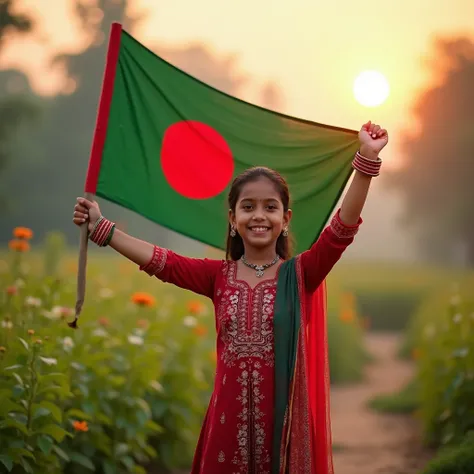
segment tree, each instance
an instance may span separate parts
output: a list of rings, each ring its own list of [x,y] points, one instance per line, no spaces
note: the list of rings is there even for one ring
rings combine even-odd
[[[420,251],[433,261],[451,264],[461,248],[465,250],[465,258],[470,266],[474,266],[474,221],[472,207],[474,199],[474,43],[468,39],[437,39],[434,58],[428,65],[437,81],[416,100],[413,111],[417,123],[416,130],[407,134],[402,150],[407,160],[401,169],[388,175],[388,184],[398,191],[404,200],[404,222],[414,228],[420,238]]]
[[[25,121],[36,116],[37,108],[29,98],[21,93],[8,93],[8,81],[5,81],[1,90],[7,91],[7,93],[2,94],[0,98],[0,171],[3,172],[12,154],[12,148],[16,135]],[[26,14],[18,13],[14,10],[14,6],[19,2],[12,0],[0,0],[0,49],[4,46],[6,39],[9,34],[25,34],[31,31],[33,25],[31,20]],[[0,208],[5,209],[9,201],[5,199],[4,184],[0,182]],[[9,71],[2,75],[12,78],[13,73]]]

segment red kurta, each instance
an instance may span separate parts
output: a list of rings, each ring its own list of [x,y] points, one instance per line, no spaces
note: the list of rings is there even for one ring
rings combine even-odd
[[[271,463],[273,423],[274,376],[273,315],[277,284],[277,277],[263,280],[252,289],[247,282],[236,279],[237,262],[205,259],[195,259],[181,256],[169,250],[155,247],[154,255],[149,264],[141,268],[161,280],[209,297],[214,302],[217,337],[217,367],[213,392],[197,445],[191,474],[271,474]],[[344,226],[337,215],[331,224],[325,229],[316,243],[301,256],[306,288],[310,293],[318,287],[352,241],[359,224],[351,227]]]

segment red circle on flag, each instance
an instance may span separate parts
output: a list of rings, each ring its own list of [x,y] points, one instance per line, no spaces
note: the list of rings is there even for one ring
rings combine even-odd
[[[234,170],[234,162],[231,150],[224,138],[213,128],[203,123],[195,121],[181,121],[170,126],[165,132],[161,152],[161,164],[164,175],[171,187],[178,193],[188,198],[195,199],[206,199],[216,196],[224,190],[232,178]]]

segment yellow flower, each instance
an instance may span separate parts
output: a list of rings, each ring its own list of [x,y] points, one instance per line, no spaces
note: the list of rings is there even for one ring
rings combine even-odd
[[[74,421],[73,424],[73,428],[77,431],[83,432],[87,432],[89,428],[88,427],[88,423],[85,421]]]
[[[151,295],[147,293],[143,292],[137,292],[132,295],[131,300],[131,301],[139,306],[145,306],[150,307],[155,306],[156,302],[155,298]]]
[[[26,227],[16,227],[13,231],[13,235],[18,239],[22,239],[29,240],[33,237],[33,233],[32,230]]]
[[[21,252],[26,252],[30,250],[30,246],[28,242],[26,240],[14,239],[9,241],[9,248],[14,251]]]

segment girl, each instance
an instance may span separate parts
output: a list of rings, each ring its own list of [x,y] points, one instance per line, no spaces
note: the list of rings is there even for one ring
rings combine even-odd
[[[101,246],[108,245],[138,265],[141,270],[162,280],[211,298],[215,307],[218,358],[214,389],[203,425],[194,458],[192,474],[327,474],[333,473],[329,411],[329,385],[325,317],[325,278],[353,239],[362,221],[360,217],[372,177],[378,175],[381,164],[379,153],[388,142],[387,131],[368,121],[359,132],[360,148],[354,159],[355,176],[340,208],[312,248],[290,259],[289,229],[292,213],[289,207],[289,191],[284,179],[275,171],[260,167],[249,169],[235,179],[229,193],[229,219],[226,260],[191,259],[127,235],[102,216],[97,203],[78,197],[73,222],[79,226],[87,222],[91,240]]]

